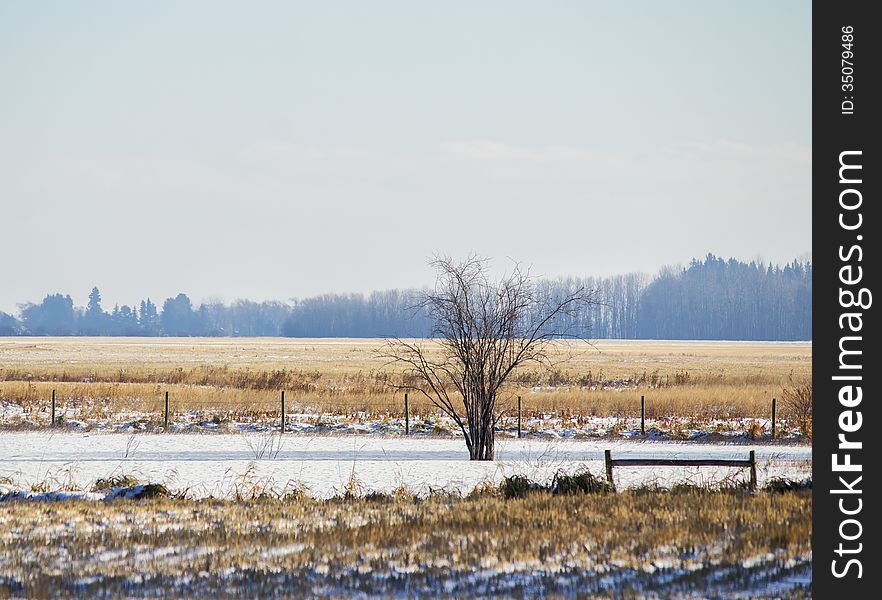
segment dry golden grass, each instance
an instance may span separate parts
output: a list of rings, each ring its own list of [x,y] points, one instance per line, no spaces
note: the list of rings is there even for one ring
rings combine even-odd
[[[777,494],[686,490],[666,492],[644,490],[611,495],[554,496],[542,493],[508,501],[494,494],[417,500],[405,493],[383,498],[320,501],[301,496],[247,502],[174,500],[52,503],[10,502],[0,503],[0,596],[46,597],[60,595],[246,595],[250,597],[366,594],[392,595],[437,594],[455,597],[477,592],[518,597],[538,593],[605,593],[627,598],[654,597],[658,594],[749,586],[766,575],[783,581],[794,568],[805,571],[811,555],[811,493],[806,491]],[[614,593],[604,589],[615,581]]]
[[[86,414],[98,417],[128,411],[155,412],[161,410],[164,391],[170,389],[174,410],[245,415],[256,418],[278,414],[279,390],[286,390],[290,411],[400,416],[403,409],[401,396],[389,385],[402,374],[376,356],[383,340],[343,339],[337,340],[234,338],[7,338],[0,341],[0,401],[22,405],[27,411],[45,408],[52,389],[57,389],[60,407],[84,408]],[[807,382],[811,376],[811,345],[807,343],[782,344],[707,342],[599,341],[594,347],[584,343],[559,343],[552,358],[559,364],[550,371],[533,369],[516,374],[505,405],[513,409],[515,396],[523,396],[526,415],[554,413],[566,417],[636,415],[641,394],[646,396],[648,416],[748,417],[755,418],[768,416],[770,400],[793,382]],[[439,412],[427,400],[410,394],[411,414],[420,415]]]

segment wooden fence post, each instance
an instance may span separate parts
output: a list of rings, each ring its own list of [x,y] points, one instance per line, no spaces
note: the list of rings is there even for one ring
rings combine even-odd
[[[772,439],[776,439],[776,398],[772,398],[771,417],[771,433]]]
[[[517,421],[517,437],[520,438],[522,437],[522,401],[521,396],[518,396]]]
[[[169,412],[169,393],[167,390],[165,393],[165,400],[164,423],[164,428],[167,432],[168,428]]]
[[[645,397],[641,394],[641,435],[645,435]]]
[[[610,486],[613,492],[615,492],[615,485],[613,477],[613,467],[611,455],[611,450],[605,450],[605,463],[606,475]]]
[[[281,433],[285,432],[286,423],[285,406],[285,392],[283,389],[281,392]]]
[[[749,455],[750,467],[750,491],[756,491],[757,487],[756,455],[755,450],[750,450]]]
[[[404,401],[405,423],[405,435],[409,435],[409,414],[408,395],[406,392],[404,395]]]
[[[56,390],[54,389],[52,390],[51,407],[51,418],[50,427],[55,427],[56,423]]]

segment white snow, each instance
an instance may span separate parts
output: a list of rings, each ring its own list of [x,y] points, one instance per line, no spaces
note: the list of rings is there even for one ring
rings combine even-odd
[[[391,491],[402,486],[415,493],[424,494],[434,489],[467,492],[484,481],[498,482],[504,477],[519,473],[537,481],[550,479],[557,470],[573,471],[587,467],[593,474],[604,475],[603,451],[610,448],[614,458],[747,458],[749,450],[757,450],[759,484],[769,477],[784,476],[798,479],[810,475],[811,447],[803,445],[764,445],[608,440],[528,439],[499,439],[496,462],[469,461],[463,440],[424,437],[342,436],[287,434],[274,441],[270,450],[257,457],[271,433],[211,434],[174,433],[166,434],[137,434],[30,431],[0,434],[0,478],[8,489],[28,489],[37,484],[48,484],[49,489],[89,489],[96,479],[125,474],[144,482],[165,484],[171,491],[186,490],[193,497],[215,496],[224,497],[259,490],[280,492],[304,487],[313,496],[326,497],[341,493],[353,478],[362,491]],[[745,481],[747,470],[708,467],[616,468],[615,475],[619,488],[643,483],[710,482],[729,476]]]

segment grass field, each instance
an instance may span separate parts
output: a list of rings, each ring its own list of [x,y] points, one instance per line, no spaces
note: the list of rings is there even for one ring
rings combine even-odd
[[[377,356],[383,340],[369,339],[146,338],[5,338],[0,341],[0,402],[21,407],[28,413],[45,413],[52,388],[57,390],[59,410],[75,410],[80,417],[105,418],[125,412],[157,414],[162,410],[164,391],[170,390],[173,412],[220,414],[232,419],[269,419],[278,416],[280,390],[286,390],[289,410],[307,413],[397,418],[403,414],[402,396],[390,384],[400,382],[402,373]],[[595,344],[559,342],[554,354],[555,366],[549,370],[531,369],[515,374],[504,403],[511,414],[518,394],[523,397],[525,416],[552,415],[576,421],[583,417],[636,416],[641,395],[646,395],[648,418],[678,417],[708,419],[768,418],[771,398],[780,396],[784,387],[811,380],[811,343],[600,341]],[[409,412],[414,416],[439,413],[429,402],[412,392]],[[786,406],[781,407],[780,418],[788,419]]]
[[[374,463],[397,480],[397,458],[416,469],[415,453],[450,446],[451,473],[461,480],[470,464],[460,456],[461,440],[406,437],[279,436],[269,426],[228,436],[179,435],[136,437],[137,427],[100,435],[75,430],[47,431],[50,391],[57,390],[59,412],[79,419],[130,420],[149,414],[155,432],[166,390],[170,391],[174,420],[213,418],[278,422],[279,391],[287,391],[288,412],[335,416],[355,422],[400,420],[404,403],[392,386],[402,375],[376,356],[382,340],[9,338],[0,340],[0,417],[14,430],[16,418],[37,430],[6,434],[5,441],[45,436],[9,453],[28,459],[21,469],[35,467],[45,480],[27,488],[0,481],[12,494],[0,504],[0,597],[109,596],[223,597],[462,596],[644,598],[728,596],[806,598],[811,578],[811,492],[806,489],[745,491],[742,474],[721,481],[722,489],[675,484],[668,490],[645,484],[614,493],[595,491],[573,495],[506,486],[514,477],[490,479],[470,491],[437,490],[441,476],[433,475],[427,492],[415,492],[414,477],[404,477],[397,488],[378,486]],[[649,418],[694,420],[706,428],[713,419],[767,419],[771,397],[811,376],[811,345],[714,342],[601,342],[558,345],[552,370],[520,372],[508,391],[510,403],[521,394],[527,418],[539,416],[560,429],[581,419],[634,417],[645,394]],[[62,447],[67,442],[103,457],[101,476],[131,472],[142,458],[147,467],[172,468],[185,491],[195,480],[185,466],[163,457],[170,452],[180,460],[211,459],[205,448],[218,446],[226,458],[210,463],[223,471],[241,462],[279,470],[280,476],[297,477],[291,463],[308,450],[318,458],[302,468],[311,478],[343,463],[351,477],[332,497],[304,493],[308,488],[286,485],[282,494],[267,493],[260,479],[243,483],[244,495],[200,497],[196,494],[141,500],[69,500],[41,502],[11,498],[78,487],[44,478],[56,455],[70,477],[79,453]],[[663,443],[612,441],[517,440],[507,431],[510,446],[639,444],[645,452],[661,452]],[[411,426],[439,411],[411,394]],[[261,460],[251,444],[278,438],[279,456]],[[677,452],[711,453],[712,446],[671,443]],[[556,458],[539,452],[534,470]],[[769,453],[786,449],[772,443]]]
[[[497,489],[482,490],[466,498],[443,495],[420,500],[405,493],[370,497],[350,496],[321,501],[295,494],[286,498],[240,501],[158,499],[135,501],[0,502],[0,595],[32,597],[69,596],[174,596],[211,595],[249,597],[373,595],[388,596],[483,594],[522,597],[578,593],[595,597],[644,598],[723,594],[737,590],[744,597],[804,597],[810,580],[811,494],[805,491],[751,495],[742,491],[711,491],[686,488],[672,491],[638,490],[615,494],[553,495],[544,491],[506,500]]]

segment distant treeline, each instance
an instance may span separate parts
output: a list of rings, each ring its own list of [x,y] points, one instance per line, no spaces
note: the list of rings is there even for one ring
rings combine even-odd
[[[569,330],[583,332],[595,339],[811,340],[812,265],[808,262],[795,261],[783,267],[707,256],[703,261],[693,260],[685,269],[666,268],[654,277],[637,273],[603,278],[571,278],[540,281],[540,292],[553,298],[581,285],[597,291],[600,303],[572,316]],[[432,332],[428,316],[416,306],[419,290],[393,290],[364,294],[328,294],[287,303],[238,301],[231,304],[205,303],[196,307],[184,293],[163,301],[161,309],[148,298],[135,305],[116,306],[109,312],[102,307],[99,289],[93,288],[86,307],[75,307],[70,295],[50,294],[40,303],[22,305],[18,317],[0,312],[0,335],[93,336],[275,336],[298,337],[424,337]]]

